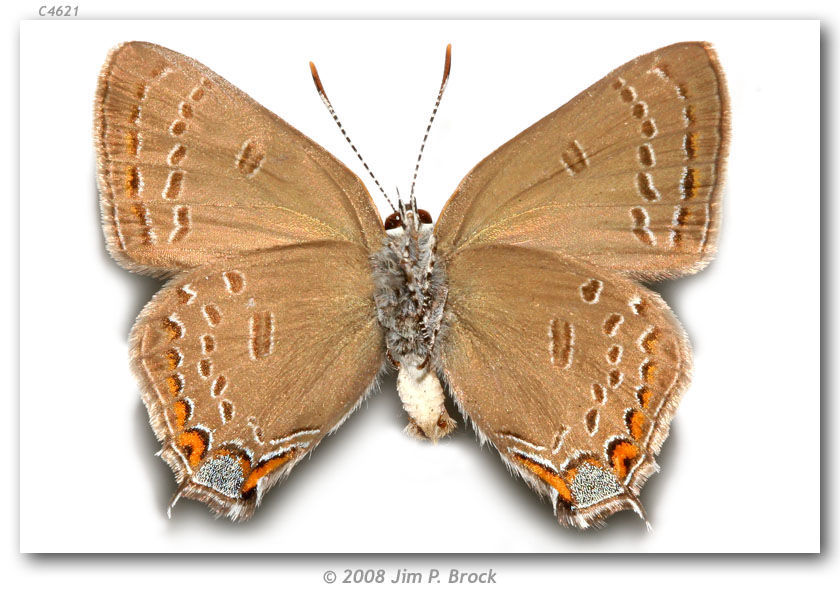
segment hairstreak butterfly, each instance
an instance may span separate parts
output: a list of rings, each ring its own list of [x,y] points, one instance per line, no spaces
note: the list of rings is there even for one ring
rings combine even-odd
[[[444,405],[444,387],[478,433],[533,489],[550,497],[560,523],[588,527],[625,508],[645,516],[639,498],[691,373],[691,352],[684,332],[662,299],[639,283],[695,273],[713,257],[719,224],[719,201],[728,142],[728,101],[722,70],[707,43],[680,43],[646,54],[622,66],[490,154],[461,181],[435,224],[411,191],[383,222],[362,182],[332,155],[203,65],[183,55],[150,43],[130,42],[113,49],[102,70],[96,98],[95,129],[103,226],[110,254],[128,270],[170,279],[139,315],[130,338],[131,362],[164,457],[180,484],[177,495],[204,501],[214,512],[236,520],[247,519],[269,489],[354,411],[388,365],[398,370],[397,387],[408,417],[408,433],[434,441],[448,434],[455,425]],[[339,123],[313,65],[316,88]],[[435,112],[449,76],[450,49]]]

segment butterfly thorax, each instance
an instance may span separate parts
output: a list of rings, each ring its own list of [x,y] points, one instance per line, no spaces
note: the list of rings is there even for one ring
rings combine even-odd
[[[446,277],[443,263],[436,260],[436,244],[432,225],[423,223],[414,218],[412,211],[405,211],[401,226],[388,229],[381,248],[372,256],[373,274],[375,288],[374,297],[378,319],[384,330],[388,359],[399,369],[398,390],[411,422],[406,431],[434,440],[447,434],[454,425],[443,406],[443,392],[436,374],[435,341],[440,330],[447,293]]]

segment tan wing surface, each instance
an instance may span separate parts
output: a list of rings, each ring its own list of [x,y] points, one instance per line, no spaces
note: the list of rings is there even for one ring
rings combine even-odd
[[[499,450],[504,460],[540,492],[552,495],[560,522],[584,527],[598,523],[613,512],[629,508],[644,514],[637,496],[647,477],[656,469],[655,456],[667,435],[670,421],[689,378],[691,355],[684,333],[664,302],[654,293],[629,280],[577,260],[561,258],[554,253],[518,247],[486,246],[461,250],[447,267],[450,284],[446,321],[438,342],[443,373],[457,403],[473,422],[482,439],[486,438]]]
[[[367,191],[357,177],[329,153],[203,65],[183,55],[150,43],[130,42],[113,49],[101,72],[95,107],[95,130],[103,223],[110,253],[123,265],[133,270],[165,275],[246,251],[317,240],[348,240],[374,249],[383,235],[381,223]]]
[[[214,263],[175,277],[158,293],[141,314],[131,336],[132,363],[156,434],[163,444],[162,454],[181,485],[179,494],[206,502],[216,513],[236,519],[248,518],[266,491],[344,419],[361,401],[384,363],[384,337],[375,317],[372,283],[366,250],[348,242],[319,242],[261,252]]]
[[[701,269],[713,256],[718,231],[720,191],[728,142],[728,99],[722,72],[713,49],[706,43],[681,43],[641,56],[618,69],[493,152],[465,177],[443,210],[435,232],[442,252],[448,255],[460,248],[496,243],[507,243],[556,251],[644,280],[674,277]]]

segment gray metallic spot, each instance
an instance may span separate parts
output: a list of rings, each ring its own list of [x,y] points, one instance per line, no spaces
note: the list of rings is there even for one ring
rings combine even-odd
[[[244,481],[243,469],[237,460],[229,456],[220,456],[204,463],[193,478],[195,482],[213,489],[231,498],[239,498],[241,487]]]
[[[606,470],[584,462],[577,469],[577,473],[571,484],[571,489],[577,508],[584,508],[598,503],[603,500],[619,494],[624,491],[620,483],[612,473]]]

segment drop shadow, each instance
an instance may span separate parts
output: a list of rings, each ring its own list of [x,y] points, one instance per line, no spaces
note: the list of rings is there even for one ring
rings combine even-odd
[[[324,476],[317,465],[337,462],[337,458],[352,451],[366,434],[369,424],[364,422],[366,418],[371,418],[371,409],[388,410],[388,419],[398,425],[401,411],[399,404],[392,402],[389,393],[395,387],[395,373],[387,372],[380,376],[376,387],[370,394],[343,423],[335,433],[324,438],[305,459],[306,469],[303,462],[293,469],[290,476],[282,480],[270,494],[266,494],[260,507],[249,521],[243,524],[247,527],[258,526],[262,523],[270,523],[272,527],[286,519],[298,520],[300,516],[285,508],[292,498],[313,485]]]
[[[488,443],[479,446],[478,439],[471,425],[464,425],[462,416],[457,410],[453,413],[458,415],[459,428],[453,434],[449,443],[480,452],[483,471],[503,481],[523,512],[536,522],[542,521],[547,529],[551,529],[558,540],[567,540],[570,536],[587,546],[599,546],[606,540],[635,539],[640,540],[650,535],[644,522],[634,512],[627,510],[611,515],[602,526],[583,530],[572,527],[562,527],[558,523],[549,500],[533,491],[522,478],[512,473],[500,457],[499,452]],[[653,474],[646,482],[639,495],[648,517],[655,529],[656,511],[663,493],[670,470],[667,465],[672,462],[679,463],[679,459],[675,458],[680,452],[678,428],[672,423],[669,436],[663,445],[657,460],[662,472]],[[447,403],[454,404],[448,396]]]
[[[820,536],[821,556],[833,556],[835,544],[833,537],[836,501],[832,492],[836,488],[832,479],[838,475],[834,462],[837,457],[835,435],[829,435],[829,428],[836,423],[835,388],[836,371],[831,367],[838,362],[834,359],[836,340],[833,335],[836,330],[836,270],[833,258],[837,257],[835,234],[831,226],[836,223],[836,201],[834,177],[836,163],[834,155],[836,141],[832,135],[821,135],[820,152],[820,261],[820,308],[821,330],[830,334],[820,336],[820,456]],[[820,43],[821,115],[821,126],[825,132],[835,131],[835,120],[834,111],[823,107],[836,107],[835,79],[837,72],[831,59],[836,56],[835,43],[826,26],[822,22]]]
[[[149,276],[132,272],[119,265],[115,258],[111,256],[107,248],[106,240],[103,233],[98,246],[99,250],[98,255],[102,263],[109,273],[117,277],[122,285],[131,290],[131,296],[135,301],[126,307],[119,307],[119,310],[123,310],[125,315],[124,319],[125,323],[124,335],[127,339],[137,317],[146,305],[162,286],[164,282]],[[94,182],[93,188],[95,197],[91,205],[94,211],[94,217],[97,222],[102,223],[102,217],[96,173],[91,176]],[[111,305],[112,311],[118,308]]]
[[[671,310],[685,331],[695,351],[703,345],[702,336],[698,336],[693,323],[682,318],[685,313],[683,301],[695,285],[702,285],[703,280],[707,278],[713,278],[718,265],[717,260],[713,260],[699,272],[686,277],[652,282],[643,284],[649,289],[657,293]],[[720,235],[721,239],[725,233],[721,231]]]

